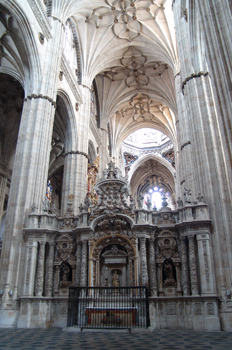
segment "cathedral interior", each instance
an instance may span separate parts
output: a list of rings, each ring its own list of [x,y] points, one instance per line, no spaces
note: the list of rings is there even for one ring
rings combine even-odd
[[[136,328],[232,331],[232,193],[231,185],[232,139],[231,126],[232,104],[231,96],[232,6],[229,0],[0,0],[0,235],[0,327],[37,328],[73,326],[87,328]]]

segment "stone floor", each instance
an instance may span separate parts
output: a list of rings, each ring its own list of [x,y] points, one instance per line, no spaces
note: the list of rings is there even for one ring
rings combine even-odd
[[[151,333],[147,331],[141,332],[134,331],[130,334],[126,332],[85,332],[81,333],[73,332],[65,332],[60,329],[0,329],[0,350],[11,349],[69,349],[81,350],[84,349],[142,349],[156,349],[171,350],[180,349],[193,350],[195,349],[232,350],[232,333],[226,332],[214,332],[176,331],[158,330]]]

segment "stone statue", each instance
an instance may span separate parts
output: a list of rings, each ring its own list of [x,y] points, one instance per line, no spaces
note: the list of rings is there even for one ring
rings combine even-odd
[[[143,207],[143,199],[144,199],[142,195],[139,195],[137,199],[138,207],[138,209],[142,209]]]
[[[179,196],[177,201],[178,207],[183,207],[183,202],[181,198],[181,196],[180,198]]]
[[[70,269],[68,265],[64,264],[63,264],[60,270],[60,286],[64,287],[68,285],[69,281]]]
[[[119,287],[119,277],[116,270],[115,270],[112,277],[112,286],[115,287]]]
[[[191,203],[191,190],[185,187],[184,190],[186,191],[184,193],[185,203]]]

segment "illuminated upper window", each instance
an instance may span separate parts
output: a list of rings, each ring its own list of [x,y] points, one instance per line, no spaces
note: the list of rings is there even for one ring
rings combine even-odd
[[[149,189],[147,193],[144,196],[144,204],[146,205],[148,199],[150,199],[150,200],[152,204],[152,208],[156,207],[154,208],[160,209],[162,206],[162,195],[165,193],[167,203],[169,203],[169,192],[166,192],[164,188],[156,186],[154,187]]]

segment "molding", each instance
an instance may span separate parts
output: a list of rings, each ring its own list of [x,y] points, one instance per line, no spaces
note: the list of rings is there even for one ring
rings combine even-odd
[[[67,152],[63,155],[66,156],[70,154],[75,154],[82,155],[87,158],[89,163],[90,163],[90,158],[89,160],[88,154],[84,153],[86,152],[78,151],[71,151]]]
[[[185,142],[181,147],[181,151],[182,151],[184,147],[191,144],[191,142],[189,141]]]
[[[90,130],[91,130],[94,137],[99,147],[100,147],[101,143],[102,145],[100,134],[99,136],[98,130],[92,119],[90,117],[89,127],[90,125]]]
[[[190,74],[192,75],[188,77],[182,82],[182,93],[184,96],[184,88],[188,81],[192,80],[194,78],[198,78],[202,76],[207,77],[205,76],[209,76],[210,78],[210,76],[209,72],[203,73],[205,72],[201,71],[197,74],[193,73],[194,74]]]
[[[37,94],[32,94],[30,95],[25,98],[24,97],[24,101],[25,103],[28,99],[30,100],[34,98],[35,99],[39,98],[47,100],[52,103],[52,105],[56,108],[57,106],[55,101],[51,98],[47,96],[43,96],[42,94],[36,95]]]
[[[51,25],[48,20],[45,12],[41,4],[40,0],[27,0],[32,10],[34,15],[40,26],[43,33],[47,40],[52,38],[52,36],[50,30],[51,29]]]
[[[64,55],[62,53],[61,64],[61,70],[64,74],[70,88],[76,100],[79,104],[83,104],[80,93],[77,88],[77,81],[75,81],[68,65],[66,59]]]
[[[61,25],[64,31],[65,29],[65,25],[60,19],[56,17],[51,15],[50,17],[53,18],[54,21],[58,21]]]

